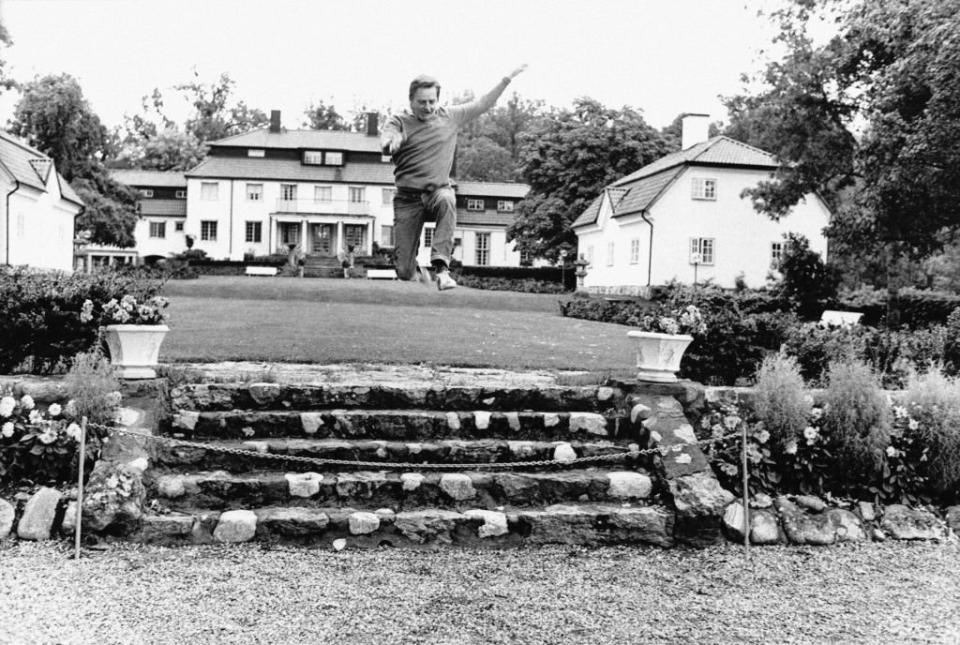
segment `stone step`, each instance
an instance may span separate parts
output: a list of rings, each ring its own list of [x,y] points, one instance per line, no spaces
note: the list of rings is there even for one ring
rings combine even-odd
[[[211,437],[230,439],[257,439],[275,437],[296,437],[394,440],[499,438],[539,440],[606,438],[629,442],[637,441],[646,434],[641,425],[619,416],[609,418],[594,412],[525,412],[452,411],[379,409],[369,410],[341,409],[324,411],[260,411],[242,410],[198,412],[183,410],[173,415],[169,430],[174,436]]]
[[[577,441],[563,442],[454,439],[419,443],[389,441],[325,439],[292,439],[282,438],[254,441],[232,440],[215,440],[206,445],[172,445],[158,444],[152,456],[152,466],[171,469],[216,470],[240,472],[284,465],[292,467],[298,462],[285,462],[269,456],[289,456],[364,462],[432,464],[499,463],[529,461],[555,461],[561,463],[572,458],[622,454],[628,447],[608,441],[586,442]],[[638,454],[612,463],[629,467],[642,462]],[[336,464],[325,466],[339,470],[370,469],[366,467]],[[223,452],[217,449],[257,452],[259,456]],[[628,448],[639,450],[639,444],[633,444]],[[325,468],[321,463],[313,468]]]
[[[610,471],[598,468],[554,470],[542,472],[511,472],[506,470],[459,472],[406,471],[308,472],[267,471],[240,475],[221,471],[154,474],[146,479],[148,494],[162,507],[177,510],[194,508],[239,509],[263,506],[299,506],[316,507],[357,505],[392,508],[396,511],[430,507],[451,509],[513,507],[562,503],[591,502],[645,504],[655,495],[651,476],[643,470],[617,470],[615,465]]]
[[[390,509],[365,506],[369,511],[347,508],[297,507],[264,507],[224,512],[206,509],[144,517],[137,540],[168,545],[255,541],[289,543],[325,547],[335,549],[380,547],[435,548],[446,545],[455,546],[503,548],[527,544],[538,545],[555,543],[572,545],[651,544],[668,547],[673,545],[674,512],[661,506],[625,506],[618,504],[567,504],[503,511],[469,508],[459,511],[435,508],[396,512]]]
[[[266,383],[206,383],[184,384],[172,389],[170,394],[172,410],[225,411],[240,409],[261,410],[309,410],[339,408],[392,409],[428,409],[448,411],[486,410],[491,411],[533,410],[550,412],[581,411],[608,413],[624,407],[624,393],[621,388],[604,386],[567,386],[523,384],[498,386],[494,385],[473,386],[416,382],[408,384],[381,383],[368,384]]]

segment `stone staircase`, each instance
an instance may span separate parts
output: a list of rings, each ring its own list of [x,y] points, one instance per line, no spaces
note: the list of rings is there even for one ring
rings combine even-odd
[[[303,273],[304,277],[337,278],[343,278],[343,270],[339,259],[335,256],[307,255],[304,259]]]
[[[163,544],[248,541],[283,542],[339,548],[389,546],[435,547],[446,544],[501,547],[522,544],[709,543],[719,539],[720,517],[731,496],[719,488],[693,438],[684,410],[702,401],[702,392],[690,384],[658,385],[608,380],[601,384],[564,385],[584,379],[556,374],[420,368],[385,368],[381,370],[275,374],[277,382],[251,383],[210,375],[202,381],[170,388],[170,416],[160,424],[161,436],[177,441],[150,441],[150,467],[144,475],[148,501],[137,539]],[[650,445],[666,449],[665,454],[645,451]]]

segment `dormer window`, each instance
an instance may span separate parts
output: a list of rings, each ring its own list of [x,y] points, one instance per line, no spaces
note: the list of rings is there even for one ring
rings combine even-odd
[[[146,189],[140,188],[138,191],[140,197],[145,198],[153,198],[155,192],[151,189]]]
[[[343,153],[338,151],[339,152],[325,151],[325,157],[324,161],[325,165],[339,166],[343,165]]]
[[[497,205],[497,211],[501,213],[510,212],[514,212],[514,202],[511,200],[498,200]]]
[[[248,149],[247,153],[248,157],[261,158],[265,157],[265,149]]]
[[[304,165],[318,165],[339,166],[343,166],[343,151],[304,150],[302,159]]]
[[[323,152],[315,150],[308,150],[303,152],[303,163],[306,165],[323,165]]]

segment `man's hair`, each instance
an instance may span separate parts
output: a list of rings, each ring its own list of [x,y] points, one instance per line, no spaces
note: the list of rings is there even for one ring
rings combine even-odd
[[[440,86],[439,80],[427,75],[419,75],[410,83],[409,92],[409,99],[412,100],[415,94],[418,89],[435,87],[437,90],[437,97],[439,100]]]

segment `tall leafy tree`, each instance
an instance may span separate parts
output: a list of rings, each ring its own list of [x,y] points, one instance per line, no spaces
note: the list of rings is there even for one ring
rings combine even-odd
[[[640,113],[628,107],[617,110],[608,108],[592,98],[576,99],[572,110],[556,110],[540,119],[526,132],[520,135],[520,168],[523,179],[531,186],[531,192],[519,206],[516,220],[508,229],[508,235],[521,251],[556,262],[562,249],[569,252],[576,248],[576,237],[570,226],[608,184],[664,155],[668,149],[667,143],[659,132],[646,123]]]
[[[525,100],[514,92],[509,99],[496,106],[473,121],[462,131],[458,143],[456,166],[459,179],[485,181],[514,181],[519,179],[520,145],[520,135],[529,130],[536,121],[544,112],[544,102]],[[454,104],[466,102],[474,98],[473,94],[468,92],[453,99]]]
[[[5,68],[6,62],[0,57],[0,89],[10,89],[16,86],[16,82],[8,77]],[[11,38],[4,24],[0,20],[0,51],[1,51],[12,44]]]
[[[310,104],[305,111],[306,120],[303,125],[311,129],[324,130],[346,131],[350,129],[350,125],[338,111],[333,104],[326,103],[322,100]]]
[[[156,87],[151,95],[142,97],[142,112],[126,118],[124,125],[124,134],[117,133],[119,151],[115,159],[111,160],[111,166],[118,167],[171,171],[186,170],[198,164],[206,156],[207,146],[197,139],[195,135],[180,128],[177,123],[166,116],[164,109],[164,100],[161,91]]]
[[[815,190],[837,210],[827,234],[839,248],[877,259],[888,269],[887,282],[894,303],[903,259],[920,259],[936,251],[960,231],[960,0],[863,0],[842,3],[826,0],[799,0],[775,16],[781,23],[787,56],[764,69],[761,93],[730,98],[731,134],[775,153],[786,163],[773,179],[748,192],[757,209],[775,218],[783,216],[804,194]],[[826,44],[816,45],[806,29],[811,19],[822,12],[834,13],[840,32]]]
[[[201,142],[207,142],[259,128],[269,124],[269,117],[261,110],[249,106],[243,101],[231,102],[235,82],[228,73],[222,73],[217,81],[208,83],[200,80],[199,74],[195,70],[193,81],[175,86],[193,106],[194,112],[186,121],[185,130]]]
[[[73,187],[85,203],[85,211],[77,221],[77,229],[89,231],[92,242],[127,247],[134,246],[133,230],[137,220],[135,209],[136,198],[133,192],[109,177],[103,160],[111,155],[111,143],[105,128],[84,97],[78,81],[68,74],[44,76],[23,85],[21,97],[10,125],[10,130],[53,159],[57,169]]]

